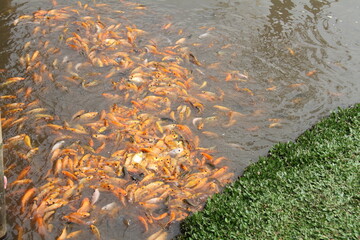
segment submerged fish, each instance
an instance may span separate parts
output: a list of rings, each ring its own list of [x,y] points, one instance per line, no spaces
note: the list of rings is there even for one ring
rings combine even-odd
[[[101,227],[99,219],[104,215],[118,214],[118,209],[137,208],[136,213],[127,218],[126,227],[133,221],[142,225],[145,231],[150,231],[153,226],[166,226],[185,217],[191,212],[198,211],[208,196],[217,192],[231,177],[229,169],[216,166],[225,158],[213,157],[213,151],[202,147],[198,131],[226,117],[226,122],[221,123],[226,127],[232,126],[240,115],[218,102],[227,96],[224,91],[211,89],[210,79],[195,79],[207,76],[206,69],[186,44],[184,36],[174,43],[168,42],[168,46],[161,46],[143,30],[138,28],[126,18],[126,11],[143,10],[145,6],[121,1],[121,13],[104,4],[80,3],[76,6],[59,7],[54,0],[52,10],[38,10],[28,17],[21,18],[16,23],[21,24],[22,20],[36,23],[33,34],[46,36],[46,41],[25,43],[26,52],[21,58],[21,65],[30,76],[29,80],[47,94],[64,95],[94,94],[88,89],[94,88],[102,104],[78,111],[70,117],[52,114],[41,99],[31,102],[37,88],[24,88],[17,93],[8,96],[25,96],[24,105],[7,105],[7,107],[17,106],[18,110],[5,113],[13,117],[5,125],[10,128],[26,108],[26,118],[16,122],[16,127],[21,125],[36,132],[32,140],[25,132],[10,140],[11,144],[25,146],[20,151],[12,150],[25,160],[39,159],[48,154],[47,172],[41,186],[34,182],[36,186],[25,191],[21,199],[21,211],[30,218],[40,234],[44,235],[51,230],[63,238],[78,237],[82,232],[90,231],[96,239],[106,238],[106,232],[100,233]],[[51,136],[54,142],[50,152],[45,154],[41,147],[42,139],[36,136]],[[21,85],[26,78],[8,78],[0,87]],[[98,209],[100,193],[114,201]],[[66,233],[71,228],[61,227],[65,221],[83,229],[70,233]],[[227,81],[248,78],[235,72],[229,72]],[[101,13],[109,11],[125,17],[111,19]],[[203,130],[203,136],[216,138],[218,134]],[[163,30],[172,31],[173,27],[171,22],[163,26]],[[251,95],[252,91],[242,86],[241,90]],[[204,38],[210,35],[209,30],[198,38]],[[93,190],[91,200],[84,196]],[[14,97],[6,97],[5,101],[11,101]],[[27,173],[22,171],[21,181]],[[27,208],[32,199],[32,206]]]
[[[4,176],[4,189],[8,188],[7,187],[7,184],[8,180],[7,182],[7,178],[8,177]]]
[[[98,200],[100,196],[100,191],[97,189],[95,189],[93,195],[92,194],[91,204],[94,205]]]

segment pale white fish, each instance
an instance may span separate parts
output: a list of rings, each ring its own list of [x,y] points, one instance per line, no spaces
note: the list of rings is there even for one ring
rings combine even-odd
[[[77,63],[75,66],[75,70],[78,71],[79,71],[79,67],[81,67],[82,63]]]
[[[115,208],[117,204],[114,202],[112,202],[102,207],[101,210],[108,211],[109,211]]]
[[[176,155],[181,153],[181,151],[182,153],[184,149],[182,148],[174,148],[176,149],[171,149],[173,150],[169,151],[169,155],[172,157],[175,157]]]
[[[211,33],[207,32],[203,34],[202,34],[197,38],[200,38],[201,39],[209,36],[210,34]]]
[[[244,74],[242,74],[238,72],[236,72],[236,75],[239,75],[237,76],[243,79],[248,79],[248,76]]]
[[[64,56],[62,63],[64,63],[68,62],[69,58],[68,56]]]
[[[199,118],[194,118],[192,121],[193,125],[196,126],[198,121],[200,121],[204,118],[197,117]]]
[[[141,162],[143,159],[143,153],[142,152],[135,154],[132,158],[132,162],[137,163],[141,163]]]
[[[8,177],[4,176],[4,189],[6,189],[7,185],[7,178]]]
[[[62,141],[60,141],[55,144],[54,145],[51,150],[51,153],[57,149],[61,148],[65,142],[63,139]]]
[[[145,81],[142,77],[136,76],[138,77],[131,77],[130,75],[129,80],[129,81],[137,83],[142,83]]]
[[[205,75],[205,73],[201,70],[197,68],[196,69],[201,75]]]
[[[98,200],[100,196],[100,191],[97,189],[95,189],[93,194],[92,197],[91,204],[94,205]]]

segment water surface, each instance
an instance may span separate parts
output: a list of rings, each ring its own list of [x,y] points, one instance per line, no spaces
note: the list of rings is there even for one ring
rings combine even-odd
[[[205,90],[220,94],[219,88],[225,93],[223,101],[217,104],[243,114],[232,126],[226,126],[226,118],[215,124],[210,124],[200,131],[193,124],[191,118],[186,122],[199,136],[202,147],[216,149],[216,156],[224,156],[228,159],[226,163],[238,177],[248,165],[266,153],[271,146],[280,141],[291,141],[317,121],[339,107],[345,107],[359,102],[360,25],[360,4],[357,0],[337,1],[292,1],[288,0],[256,1],[165,1],[158,0],[140,2],[147,8],[144,14],[130,14],[126,17],[139,28],[148,32],[147,38],[151,38],[160,46],[172,46],[183,36],[192,54],[201,62],[201,66],[188,65],[198,84],[207,83]],[[30,40],[35,42],[49,38],[56,39],[55,35],[32,36],[33,24],[14,26],[13,22],[21,15],[30,14],[40,9],[48,10],[54,8],[50,0],[27,1],[2,1],[0,8],[0,69],[7,69],[2,78],[27,75],[18,60],[24,53],[24,44]],[[108,106],[107,102],[99,101],[101,93],[110,90],[101,85],[91,92],[85,91],[81,88],[73,88],[68,92],[58,92],[53,85],[53,90],[46,92],[39,87],[28,83],[34,90],[33,99],[39,98],[49,111],[60,119],[69,119],[77,110],[100,111]],[[9,236],[16,236],[19,231],[13,227],[17,224],[25,224],[26,239],[36,239],[37,235],[32,231],[36,227],[27,222],[23,222],[23,216],[14,216],[8,210]],[[137,222],[129,226],[122,224],[123,219],[119,219],[117,228],[129,238],[137,239],[147,237],[150,233],[143,233],[142,225]],[[21,170],[29,164],[8,151],[9,155],[5,157],[5,169],[15,162],[17,166],[7,172],[10,182],[15,180]],[[31,172],[34,185],[40,182],[49,167],[40,159],[31,163],[32,167],[40,170]],[[38,137],[36,131],[24,127],[28,134],[50,150],[53,143],[51,135]],[[203,118],[218,114],[220,110],[213,109],[210,102],[205,104],[207,111],[202,115],[196,116]],[[19,205],[20,197],[12,197],[17,193],[12,193],[7,200],[11,209]],[[167,229],[169,239],[178,232],[178,226],[176,222]],[[16,130],[4,131],[4,139],[17,135]],[[201,134],[202,130],[216,133],[219,137],[211,137]],[[13,94],[11,88],[3,88],[1,94]],[[119,1],[107,1],[115,10]],[[129,210],[135,213],[139,210],[135,207]],[[162,228],[164,226],[157,226],[149,232]],[[67,5],[76,4],[76,1],[69,1]],[[108,12],[100,12],[102,16],[107,16]],[[23,190],[17,187],[13,192]],[[106,229],[100,229],[105,235]],[[58,5],[65,5],[59,0]],[[47,61],[53,60],[50,55]]]

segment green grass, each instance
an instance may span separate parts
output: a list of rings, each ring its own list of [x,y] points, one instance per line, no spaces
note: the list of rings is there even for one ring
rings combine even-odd
[[[300,136],[295,142],[279,143],[272,148],[267,157],[260,158],[258,162],[248,167],[243,176],[234,183],[226,188],[222,194],[218,194],[209,199],[204,210],[194,214],[185,220],[181,226],[182,234],[178,239],[360,239],[360,103],[356,106],[333,113]]]

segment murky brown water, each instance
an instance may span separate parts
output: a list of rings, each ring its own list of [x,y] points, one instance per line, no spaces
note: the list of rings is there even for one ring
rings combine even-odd
[[[195,1],[157,1],[142,1],[147,10],[126,14],[127,20],[148,33],[145,39],[153,39],[159,47],[174,46],[179,39],[184,37],[191,53],[201,62],[201,67],[194,64],[185,65],[199,84],[207,83],[203,90],[220,94],[220,89],[225,92],[224,100],[219,102],[203,101],[206,110],[184,121],[200,139],[200,146],[216,149],[215,157],[224,156],[230,160],[225,163],[239,176],[247,165],[255,161],[269,149],[276,142],[293,140],[302,132],[333,110],[359,102],[360,74],[360,4],[357,0],[339,1]],[[35,43],[48,39],[56,41],[59,36],[55,34],[40,36],[32,34],[36,25],[30,24],[11,25],[20,15],[31,14],[40,9],[48,10],[53,8],[51,1],[47,0],[26,2],[19,1],[1,1],[0,6],[0,69],[8,69],[1,77],[1,82],[10,77],[26,75],[24,67],[19,64],[19,58],[24,55],[24,44],[30,40],[34,43],[26,52],[32,52],[40,47]],[[47,84],[39,86],[30,81],[23,86],[34,88],[30,100],[40,99],[45,108],[60,121],[69,121],[78,110],[100,111],[115,102],[103,100],[101,94],[105,92],[115,93],[104,83],[89,89],[77,86],[67,85],[69,91],[62,91],[58,85]],[[32,169],[30,178],[34,187],[44,185],[44,176],[52,166],[45,159],[56,138],[48,133],[41,136],[31,125],[22,127],[21,132],[14,128],[4,129],[4,140],[25,132],[34,140],[33,145],[41,146],[38,156],[30,162],[24,161],[10,150],[6,150],[5,169],[15,162],[17,166],[7,172],[10,182],[15,180],[22,169],[29,165]],[[146,233],[138,219],[131,219],[132,215],[140,214],[141,210],[135,204],[113,218],[102,220],[99,229],[104,239],[118,238],[135,239],[144,238],[164,227],[164,224],[154,223]],[[24,239],[38,239],[34,224],[23,215],[11,214],[19,211],[21,194],[29,187],[17,186],[9,190],[8,202],[9,206],[8,217],[10,238],[18,235],[19,228],[14,226],[22,226],[24,230]],[[220,108],[213,108],[214,103],[245,115],[236,119],[236,123],[230,125],[226,116],[214,123],[205,124],[204,129],[198,130],[193,124],[193,117],[207,118],[216,115],[222,116]],[[61,220],[56,222],[51,237],[59,236],[62,225]],[[178,231],[177,223],[169,225],[169,237],[174,236]],[[75,57],[70,60],[79,63],[82,58],[64,50],[63,56]],[[1,88],[1,95],[14,94],[12,87]],[[106,1],[115,9],[122,10],[118,1]],[[99,9],[98,15],[112,17],[111,13]],[[54,71],[55,76],[61,76],[66,67]],[[108,196],[103,194],[100,204],[106,205]],[[211,131],[219,136],[210,137],[202,131]],[[51,64],[55,59],[49,55],[44,61]],[[127,218],[133,221],[128,227],[123,223]],[[76,1],[66,1],[66,5],[76,5]],[[69,224],[68,229],[76,230],[80,229]],[[6,100],[1,105],[8,104],[12,100]],[[91,236],[89,230],[83,237]],[[91,197],[91,192],[85,192],[88,196]],[[58,0],[59,7],[63,4]]]

